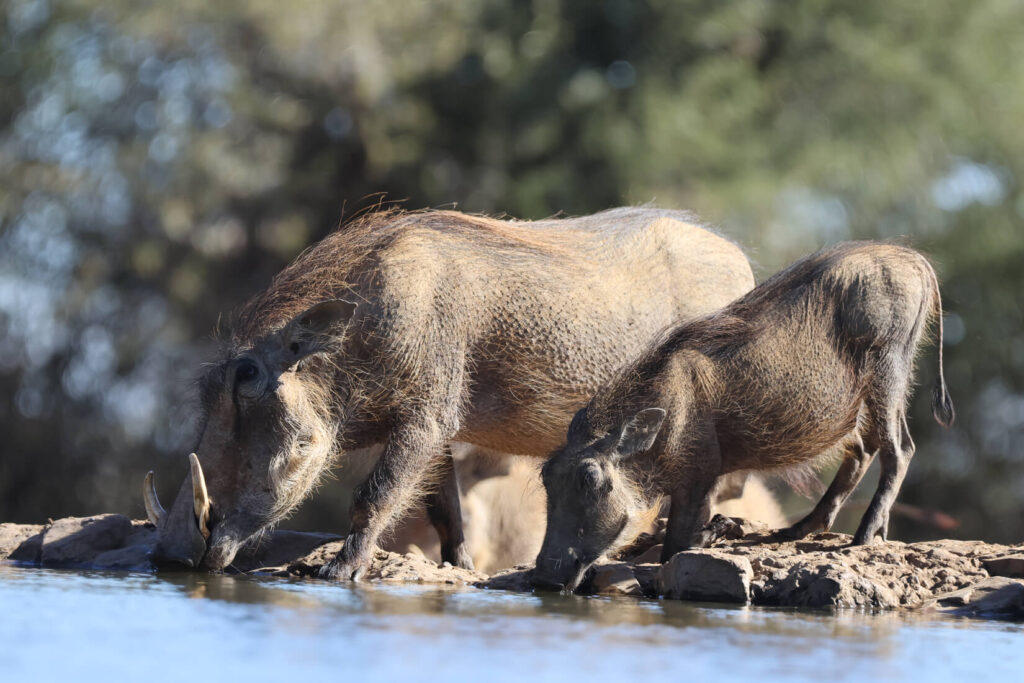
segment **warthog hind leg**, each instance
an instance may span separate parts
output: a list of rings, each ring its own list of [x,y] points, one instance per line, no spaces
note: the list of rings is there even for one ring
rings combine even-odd
[[[820,530],[829,531],[834,523],[837,515],[868,469],[874,456],[873,450],[867,450],[859,434],[855,434],[853,441],[846,446],[843,460],[829,488],[812,511],[802,519],[789,527],[778,531],[776,536],[782,539],[799,539]]]
[[[905,418],[904,406],[887,409],[884,421],[879,420],[878,428],[881,442],[879,454],[881,468],[878,487],[854,537],[853,545],[862,545],[871,543],[878,535],[883,541],[887,539],[887,530],[890,509],[895,501],[915,449]]]
[[[474,569],[473,562],[466,547],[461,509],[459,484],[450,446],[446,446],[437,466],[437,486],[426,498],[426,508],[429,520],[437,532],[440,540],[441,554],[442,561],[466,569]]]

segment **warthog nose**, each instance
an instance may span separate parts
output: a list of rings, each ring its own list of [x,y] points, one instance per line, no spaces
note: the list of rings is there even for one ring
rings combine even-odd
[[[537,589],[555,591],[559,592],[565,589],[565,584],[556,579],[539,574],[535,572],[531,577],[530,581],[532,586]]]
[[[165,569],[183,568],[194,569],[196,564],[191,557],[184,553],[173,552],[157,546],[150,556],[152,561],[159,567]]]

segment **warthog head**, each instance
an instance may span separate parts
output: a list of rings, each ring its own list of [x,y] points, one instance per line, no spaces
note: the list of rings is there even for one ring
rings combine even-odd
[[[202,428],[196,453],[190,456],[190,469],[169,512],[165,512],[157,500],[151,476],[147,477],[144,494],[149,518],[158,526],[160,537],[155,553],[157,561],[219,569],[229,566],[240,546],[254,535],[281,520],[306,496],[333,458],[339,421],[333,397],[335,371],[329,353],[338,349],[356,305],[336,299],[313,306],[280,330],[269,334],[210,368],[200,383]]]
[[[547,495],[547,527],[532,579],[534,585],[539,588],[571,591],[578,587],[590,567],[619,540],[636,530],[631,523],[646,506],[637,488],[619,469],[621,460],[651,449],[667,413],[659,408],[648,408],[606,433],[596,436],[583,426],[585,410],[577,414],[570,427],[567,445],[554,453],[542,469],[542,478]]]

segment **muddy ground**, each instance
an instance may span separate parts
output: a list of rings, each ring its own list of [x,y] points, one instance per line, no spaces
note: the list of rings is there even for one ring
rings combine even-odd
[[[766,527],[733,519],[726,536],[710,548],[679,553],[663,566],[655,563],[660,553],[659,536],[644,535],[615,559],[597,567],[580,589],[584,593],[790,607],[922,610],[974,617],[1024,620],[1024,545],[1009,546],[973,541],[947,540],[917,543],[885,542],[866,547],[850,547],[850,536],[825,532],[800,541],[778,542]],[[113,513],[84,518],[66,518],[39,525],[0,524],[0,559],[30,566],[141,571],[154,571],[149,555],[157,539],[154,526]],[[318,569],[337,552],[343,541],[336,535],[276,530],[237,557],[230,570],[261,575],[315,577]],[[529,591],[529,567],[517,567],[491,576],[435,563],[422,556],[377,551],[367,580],[463,585],[514,591]]]

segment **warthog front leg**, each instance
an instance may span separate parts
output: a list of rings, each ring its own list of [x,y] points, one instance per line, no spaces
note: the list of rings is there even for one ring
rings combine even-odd
[[[665,540],[662,552],[661,562],[667,562],[676,553],[696,546],[700,547],[710,537],[705,537],[703,530],[711,518],[711,499],[714,487],[721,468],[721,458],[717,437],[709,427],[701,445],[698,450],[701,455],[699,460],[685,475],[685,480],[672,492]]]
[[[459,484],[450,446],[446,445],[437,465],[437,487],[426,497],[426,507],[429,520],[437,532],[440,540],[441,554],[442,561],[466,569],[474,569],[473,562],[466,547],[462,520]]]
[[[358,580],[366,573],[381,533],[403,512],[414,496],[418,485],[429,468],[431,459],[441,452],[450,435],[443,432],[435,419],[425,419],[394,428],[388,438],[384,452],[366,481],[356,489],[351,514],[351,529],[338,556],[320,570],[321,578],[347,580]]]
[[[710,520],[711,501],[710,495],[714,479],[708,480],[694,480],[682,488],[672,493],[665,541],[660,562],[666,562],[674,555],[680,551],[702,546],[705,541],[703,530]]]

